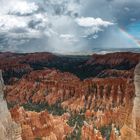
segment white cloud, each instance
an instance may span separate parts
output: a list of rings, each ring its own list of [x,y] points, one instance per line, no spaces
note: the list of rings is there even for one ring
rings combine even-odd
[[[68,39],[66,40],[73,38],[74,36],[70,34],[62,34],[61,33],[60,38]]]
[[[130,8],[126,7],[123,9],[127,12],[131,11],[130,10]]]
[[[81,35],[85,38],[87,38],[92,39],[90,38],[96,39],[98,38],[97,35],[98,32],[103,32],[104,30],[104,28],[106,28],[110,26],[114,25],[114,23],[107,21],[101,19],[101,18],[86,17],[82,17],[80,18],[76,18],[75,20],[78,25],[78,26],[82,27],[83,31],[83,35]]]
[[[40,7],[33,2],[29,2],[25,0],[13,0],[11,1],[3,0],[1,1],[0,2],[1,6],[0,13],[0,30],[3,31],[15,30],[16,29],[22,28],[25,30],[23,31],[28,30],[29,26],[29,24],[32,20],[32,22],[36,22],[36,28],[41,28],[39,27],[45,26],[46,22],[47,22],[46,19],[43,14],[39,14],[35,13],[38,9]]]
[[[6,10],[7,10],[8,13],[13,14],[17,14],[22,15],[31,14],[38,10],[39,7],[33,2],[28,2],[24,0],[14,0],[10,2],[9,3]]]
[[[36,30],[32,32],[38,31],[42,32],[46,27],[47,29],[47,26],[49,22],[47,15],[48,14],[35,14],[28,16],[22,16],[12,15],[4,14],[0,14],[0,30],[3,31],[7,32],[11,31],[16,30],[22,29],[27,32],[30,30],[30,31],[32,30]],[[23,30],[19,31],[21,32]]]
[[[98,34],[96,33],[100,32],[104,30],[99,27],[95,27],[97,26],[85,29],[84,33],[85,33],[86,36],[93,34]]]
[[[84,17],[80,17],[82,18],[78,18],[77,17],[76,22],[79,26],[86,27],[95,27],[93,26],[99,27],[100,26],[107,27],[111,25],[113,25],[113,23],[108,21],[105,21],[100,18],[85,17]]]
[[[70,34],[61,34],[60,37],[60,39],[62,39],[66,42],[73,43],[78,41],[74,35]]]
[[[31,2],[23,0],[17,0],[7,1],[8,0],[0,2],[1,6],[0,13],[0,36],[2,39],[1,38],[0,50],[7,50],[5,49],[12,50],[21,50],[20,46],[23,46],[28,43],[28,45],[25,45],[25,47],[29,45],[30,46],[32,47],[31,43],[30,42],[31,40],[35,40],[34,42],[32,41],[33,44],[36,41],[35,45],[32,45],[34,46],[37,44],[37,40],[41,40],[43,38],[46,27],[47,29],[48,23],[48,19],[47,14],[42,12],[42,13],[38,10],[38,6],[33,2]],[[42,43],[43,44],[41,41],[40,44]],[[30,48],[33,49],[35,48]]]
[[[0,15],[0,29],[3,31],[7,31],[11,29],[18,28],[26,28],[27,27],[27,23],[26,20],[21,17],[17,17],[13,15]]]
[[[93,39],[97,39],[98,37],[98,35],[94,35],[93,38]]]

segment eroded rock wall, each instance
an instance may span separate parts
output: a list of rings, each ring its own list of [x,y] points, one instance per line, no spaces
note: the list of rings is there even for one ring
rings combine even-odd
[[[140,62],[136,67],[135,69],[134,76],[135,93],[135,96],[133,106],[132,112],[130,125],[129,126],[126,122],[125,125],[122,127],[121,132],[121,136],[122,140],[140,140]]]
[[[140,63],[136,66],[135,73],[135,79],[134,77],[135,81],[135,92],[136,96],[134,100],[134,104],[133,111],[134,115],[133,116],[134,121],[133,122],[133,127],[136,131],[136,135],[138,135],[140,139]]]
[[[22,140],[21,137],[21,130],[20,126],[13,121],[10,114],[9,110],[8,110],[6,101],[4,99],[3,94],[4,96],[3,91],[4,85],[2,77],[2,73],[0,70],[0,140]]]

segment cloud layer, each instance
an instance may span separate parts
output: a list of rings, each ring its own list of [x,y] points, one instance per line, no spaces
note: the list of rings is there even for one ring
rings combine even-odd
[[[76,52],[91,51],[97,48],[130,47],[136,47],[132,41],[128,41],[125,36],[121,35],[121,39],[120,36],[121,32],[120,32],[119,28],[122,27],[124,28],[133,22],[137,22],[140,16],[136,10],[138,10],[137,4],[140,3],[138,0],[134,0],[135,2],[128,0],[104,0],[100,1],[96,0],[95,1],[89,0],[90,1],[84,0],[46,0],[42,1],[32,0],[14,0],[10,1],[6,0],[0,0],[1,7],[0,12],[0,50],[3,51],[26,52],[43,51],[49,51],[59,53],[71,53]]]
[[[100,18],[85,17],[80,17],[82,18],[77,18],[76,20],[79,26],[86,27],[101,27],[99,26],[108,27],[109,25],[113,25],[113,23],[106,21],[105,21]]]

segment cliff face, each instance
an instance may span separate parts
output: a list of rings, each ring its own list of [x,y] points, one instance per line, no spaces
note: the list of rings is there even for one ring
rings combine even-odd
[[[135,122],[134,122],[133,126],[136,131],[136,135],[138,135],[140,139],[140,63],[136,66],[135,73],[135,94],[136,96],[134,100],[134,107],[133,108],[134,118],[133,118]]]
[[[21,78],[24,74],[28,73],[33,70],[32,66],[36,63],[37,64],[44,64],[44,63],[46,64],[53,60],[55,57],[55,56],[49,53],[39,53],[27,54],[23,54],[7,53],[0,53],[0,69],[2,69],[4,81],[6,84],[9,83],[10,78],[14,77]]]
[[[4,93],[3,95],[3,91],[4,85],[2,77],[2,73],[0,70],[0,140],[21,140],[21,129],[19,125],[15,123],[12,119],[9,111],[7,107],[7,104],[3,97]]]
[[[140,63],[136,66],[135,73],[135,79],[134,77],[135,81],[135,92],[136,96],[134,102],[134,104],[135,116],[140,118]]]
[[[110,76],[117,77],[132,77],[133,75],[133,69],[131,73],[131,70],[132,69],[136,66],[140,59],[140,54],[138,53],[128,53],[130,52],[123,53],[119,52],[121,53],[112,53],[103,55],[99,55],[95,54],[91,56],[59,56],[49,53],[38,53],[24,54],[4,53],[0,53],[0,67],[3,71],[3,77],[6,84],[10,84],[10,78],[17,77],[15,78],[20,78],[25,74],[30,72],[33,70],[41,70],[47,67],[48,68],[53,68],[58,69],[61,71],[69,72],[74,74],[78,76],[80,79],[84,79],[90,77],[112,77]],[[124,71],[126,70],[130,70],[130,71]]]
[[[127,68],[128,69],[138,64],[140,59],[140,57],[139,53],[123,52],[119,52],[115,53],[109,53],[104,55],[96,54],[92,55],[92,57],[88,60],[86,64],[89,65],[89,64],[92,65],[90,64],[95,65],[93,64],[107,65],[109,67],[116,67],[116,68],[118,67],[119,69],[123,69]]]
[[[135,92],[135,96],[133,106],[131,117],[130,124],[124,123],[126,124],[122,127],[121,132],[122,136],[121,136],[123,140],[139,140],[140,138],[140,63],[136,66],[134,74],[136,76],[134,76]]]

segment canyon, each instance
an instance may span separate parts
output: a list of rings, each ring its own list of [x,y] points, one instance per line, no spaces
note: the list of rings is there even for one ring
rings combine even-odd
[[[16,54],[8,52],[0,54],[0,68],[2,71],[5,84],[4,97],[6,99],[9,111],[11,113],[11,117],[14,123],[20,127],[17,129],[21,130],[20,135],[23,140],[91,140],[133,140],[134,136],[139,138],[139,107],[139,73],[140,69],[138,64],[140,61],[140,53],[121,52],[102,55],[98,54],[94,54],[91,56],[64,56],[48,53]]]

